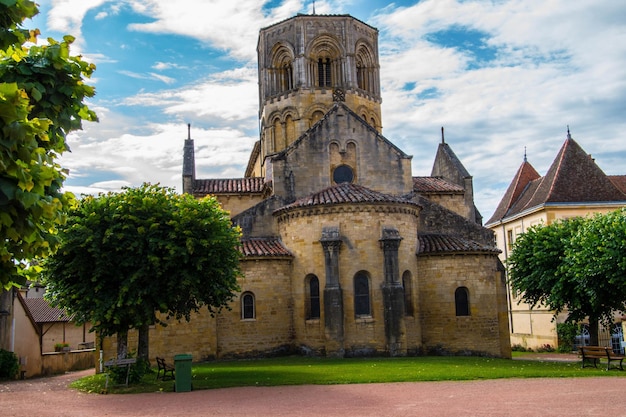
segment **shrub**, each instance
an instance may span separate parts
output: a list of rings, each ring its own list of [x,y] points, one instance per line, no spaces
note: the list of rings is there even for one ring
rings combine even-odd
[[[536,351],[540,353],[545,352],[553,352],[556,350],[549,344],[544,344],[536,349]]]
[[[134,384],[139,383],[143,377],[150,368],[148,363],[144,360],[138,359],[136,363],[130,365],[128,371],[125,366],[119,367],[114,366],[110,368],[109,372],[112,380],[115,384],[125,384],[126,380],[127,372],[128,372],[128,384]]]
[[[531,348],[526,347],[520,344],[515,344],[511,346],[512,351],[517,352],[533,352],[533,349]]]
[[[17,374],[19,370],[19,364],[18,359],[15,353],[0,349],[0,379],[13,379]]]
[[[574,323],[557,323],[558,348],[558,352],[563,353],[568,353],[574,351],[574,346],[575,338],[579,331],[579,325]]]

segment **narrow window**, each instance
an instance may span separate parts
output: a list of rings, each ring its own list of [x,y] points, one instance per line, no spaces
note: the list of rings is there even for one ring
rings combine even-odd
[[[320,303],[319,280],[315,275],[312,275],[307,278],[306,287],[307,296],[306,303],[306,318],[307,320],[320,318]]]
[[[402,277],[402,281],[404,293],[405,315],[408,316],[413,316],[414,313],[412,295],[412,290],[411,273],[407,270]]]
[[[507,246],[508,250],[512,250],[513,245],[514,241],[513,234],[513,230],[509,229],[508,231],[507,229]]]
[[[318,58],[318,83],[319,87],[331,87],[331,64],[329,58]]]
[[[242,319],[255,319],[255,303],[254,294],[247,292],[242,295],[241,300]]]
[[[371,316],[370,296],[369,289],[369,279],[367,275],[362,272],[358,272],[354,279],[354,301],[355,315],[358,317],[367,316]]]
[[[455,292],[455,300],[456,316],[470,316],[469,301],[469,290],[465,287],[458,287]]]
[[[283,91],[285,91],[293,89],[293,68],[291,62],[289,62],[284,64],[281,70],[281,86]]]

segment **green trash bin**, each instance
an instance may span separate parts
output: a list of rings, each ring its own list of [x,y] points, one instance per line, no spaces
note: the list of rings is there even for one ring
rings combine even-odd
[[[191,372],[192,354],[179,354],[174,356],[175,378],[175,392],[187,392],[191,391]]]

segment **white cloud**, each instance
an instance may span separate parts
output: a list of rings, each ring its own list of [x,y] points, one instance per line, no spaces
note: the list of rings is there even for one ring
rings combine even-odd
[[[413,156],[414,175],[429,175],[442,126],[446,127],[446,139],[474,177],[477,205],[485,217],[489,217],[522,161],[525,147],[531,164],[543,175],[565,139],[567,124],[582,147],[594,155],[599,165],[609,174],[625,174],[626,143],[621,136],[626,127],[624,112],[626,103],[626,5],[619,1],[553,0],[513,0],[491,1],[423,0],[399,9],[392,2],[367,23],[379,28],[384,135]],[[160,79],[165,87],[125,98],[120,105],[146,109],[146,117],[139,120],[117,113],[113,107],[97,111],[103,121],[72,137],[73,154],[62,159],[70,166],[73,180],[99,171],[100,177],[90,184],[95,190],[126,183],[137,185],[146,180],[179,187],[185,123],[193,120],[199,177],[241,176],[257,134],[258,92],[255,49],[259,29],[303,11],[311,12],[311,1],[284,0],[277,9],[262,9],[268,2],[253,0],[173,1],[155,0],[130,0],[123,2],[107,2],[108,19],[125,6],[151,19],[150,23],[131,23],[130,29],[155,34],[175,34],[199,40],[240,61],[239,68],[214,74],[198,73],[196,79],[179,89],[167,87],[175,80],[158,72],[183,68],[171,57],[156,56],[152,73],[136,73],[119,64],[118,72],[137,79]],[[468,66],[476,58],[464,48],[443,47],[430,41],[429,34],[464,28],[482,33],[494,57],[476,68]],[[106,0],[55,0],[48,20],[53,29],[78,34],[87,11],[105,4]],[[349,13],[353,8],[365,9],[361,1],[316,1],[316,13]],[[106,62],[106,56],[93,56],[92,62]]]

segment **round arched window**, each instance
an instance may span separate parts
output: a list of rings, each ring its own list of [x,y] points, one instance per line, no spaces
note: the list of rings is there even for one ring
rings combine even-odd
[[[341,165],[336,167],[333,173],[333,181],[338,184],[343,183],[352,183],[354,179],[354,175],[353,170],[350,166],[346,165]]]

